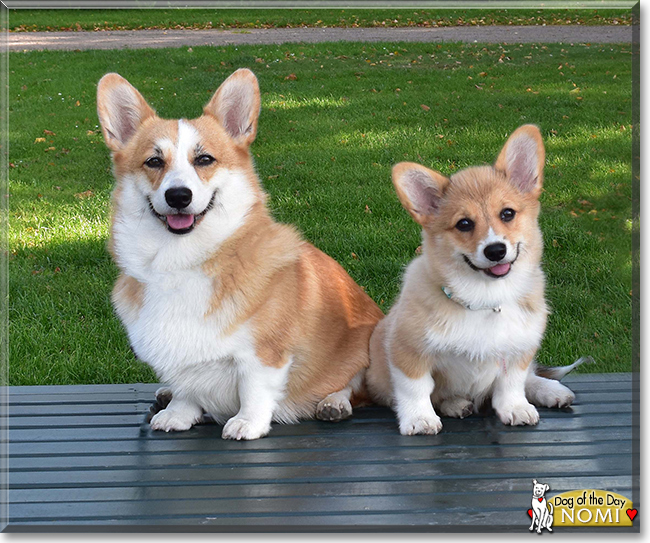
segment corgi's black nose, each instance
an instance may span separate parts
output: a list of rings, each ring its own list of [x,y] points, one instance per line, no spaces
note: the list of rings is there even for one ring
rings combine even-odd
[[[507,252],[506,244],[500,243],[496,243],[487,246],[484,250],[484,254],[490,261],[497,262],[504,258]]]
[[[189,188],[183,187],[169,188],[165,193],[165,199],[168,205],[173,208],[178,209],[182,209],[186,207],[191,203],[192,199],[192,192]]]

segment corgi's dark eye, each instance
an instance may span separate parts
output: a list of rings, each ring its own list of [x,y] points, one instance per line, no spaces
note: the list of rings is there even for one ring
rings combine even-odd
[[[195,166],[207,166],[213,163],[216,159],[213,157],[207,154],[202,154],[195,158],[194,163]]]
[[[465,218],[463,218],[456,223],[455,228],[459,230],[459,231],[466,232],[473,230],[475,225],[473,221],[469,219]]]
[[[514,219],[516,213],[513,209],[509,208],[506,208],[501,211],[500,216],[501,220],[504,222],[508,222]]]
[[[164,167],[164,162],[160,157],[154,156],[146,160],[144,164],[148,167],[154,169],[159,169]]]

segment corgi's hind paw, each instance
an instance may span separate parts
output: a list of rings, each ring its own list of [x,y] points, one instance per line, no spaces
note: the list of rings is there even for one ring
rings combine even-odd
[[[463,419],[473,414],[474,410],[474,406],[472,402],[464,398],[455,398],[457,399],[445,400],[439,405],[438,411],[444,416]]]
[[[535,405],[540,407],[557,408],[562,408],[570,406],[575,399],[575,395],[570,389],[559,382],[535,376],[531,383],[526,385],[526,395],[528,400]]]
[[[167,408],[172,399],[172,392],[170,388],[165,387],[161,387],[156,391],[155,395],[155,399],[154,403],[150,406],[149,411],[146,417],[146,422],[150,423],[153,417],[158,413]]]
[[[161,406],[161,410],[166,408],[172,400],[173,396],[171,388],[167,387],[161,387],[156,390],[155,395],[155,402]]]
[[[337,422],[345,419],[351,416],[352,412],[352,406],[347,396],[341,392],[337,392],[329,395],[318,404],[316,410],[316,418],[325,421]]]
[[[409,436],[412,435],[434,435],[440,432],[442,428],[442,423],[440,419],[437,415],[431,416],[413,417],[412,419],[401,421],[399,426],[401,434]]]

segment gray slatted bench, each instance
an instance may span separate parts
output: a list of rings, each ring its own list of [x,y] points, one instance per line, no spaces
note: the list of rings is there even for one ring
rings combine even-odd
[[[444,429],[438,436],[401,437],[389,409],[374,407],[358,409],[352,419],[337,424],[314,421],[288,426],[274,425],[270,437],[250,442],[222,441],[220,426],[205,424],[183,433],[152,432],[145,421],[157,384],[20,387],[9,388],[9,531],[68,530],[74,525],[86,530],[153,530],[194,529],[240,531],[263,530],[396,530],[411,529],[434,531],[494,529],[527,532],[533,478],[550,484],[550,494],[585,488],[605,489],[638,499],[632,476],[633,440],[632,400],[634,383],[631,374],[571,375],[564,380],[578,394],[574,407],[563,410],[542,409],[538,427],[506,427],[494,416],[476,416],[463,420],[443,419]]]

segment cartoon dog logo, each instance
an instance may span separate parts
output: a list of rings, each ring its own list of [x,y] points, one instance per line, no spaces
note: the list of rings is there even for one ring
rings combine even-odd
[[[535,524],[537,533],[541,534],[542,529],[546,528],[550,532],[552,532],[553,516],[553,507],[552,503],[548,503],[544,495],[550,488],[548,484],[539,483],[533,479],[533,494],[531,502],[532,506],[530,513],[532,520],[529,530],[531,531],[535,530]]]

